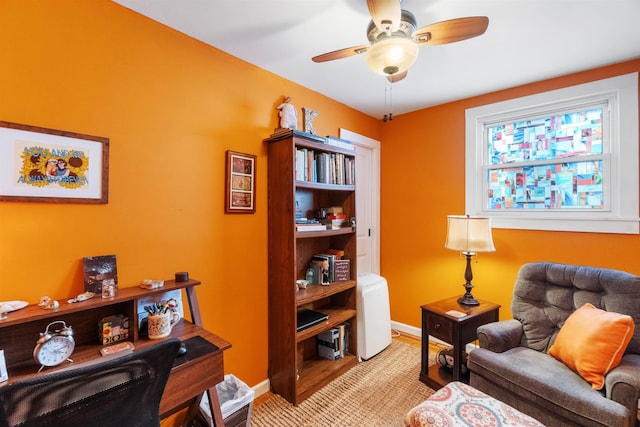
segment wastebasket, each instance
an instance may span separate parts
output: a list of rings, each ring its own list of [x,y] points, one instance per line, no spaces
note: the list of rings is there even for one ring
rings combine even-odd
[[[249,426],[255,391],[232,374],[226,374],[223,381],[215,386],[219,397],[222,416],[226,427],[230,427]],[[210,424],[207,425],[212,425],[212,417],[207,394],[205,393],[200,405],[200,412],[202,416],[206,417]]]

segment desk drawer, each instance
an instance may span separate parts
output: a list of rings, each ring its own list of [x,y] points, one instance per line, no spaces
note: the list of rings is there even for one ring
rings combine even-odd
[[[223,354],[222,351],[216,351],[197,358],[177,367],[172,370],[168,380],[161,400],[160,409],[160,413],[163,418],[173,413],[176,408],[181,408],[185,403],[189,403],[191,399],[200,395],[205,391],[213,387],[224,380]]]
[[[439,339],[448,343],[453,343],[453,332],[452,323],[450,319],[431,313],[427,313],[427,328],[428,334]]]

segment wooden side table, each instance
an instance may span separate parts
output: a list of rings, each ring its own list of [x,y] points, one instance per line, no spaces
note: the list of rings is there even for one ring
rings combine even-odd
[[[468,383],[468,376],[461,374],[461,367],[462,357],[466,344],[477,339],[477,328],[482,325],[499,320],[499,311],[500,305],[493,303],[479,300],[480,304],[475,306],[462,305],[457,302],[458,296],[427,304],[422,306],[422,354],[420,380],[433,389],[437,390],[452,381],[462,381]],[[430,335],[452,345],[454,353],[454,361],[452,370],[448,370],[437,363],[429,367],[429,339]],[[456,317],[456,312],[465,314]]]

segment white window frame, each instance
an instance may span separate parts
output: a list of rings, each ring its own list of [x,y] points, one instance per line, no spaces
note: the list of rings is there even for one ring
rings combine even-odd
[[[497,228],[632,234],[640,234],[639,212],[639,170],[638,159],[639,147],[638,104],[638,72],[625,75],[487,105],[466,110],[466,214],[492,216],[492,227]],[[507,209],[503,210],[487,209],[486,200],[488,189],[487,167],[489,163],[485,128],[489,125],[534,116],[539,117],[559,109],[565,110],[595,103],[608,103],[608,133],[602,137],[605,155],[610,157],[608,182],[603,189],[607,203],[606,209],[590,210],[525,210]]]

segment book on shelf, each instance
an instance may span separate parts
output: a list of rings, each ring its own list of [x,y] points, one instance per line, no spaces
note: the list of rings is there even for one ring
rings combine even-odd
[[[318,346],[318,355],[323,358],[331,360],[337,360],[341,358],[340,350],[336,350],[331,347],[328,347],[318,343],[317,348]]]
[[[350,225],[348,221],[347,222],[347,218],[346,214],[342,213],[343,214],[331,214],[326,216],[326,220],[329,221],[332,229],[339,229],[345,226],[346,225]]]
[[[331,206],[326,209],[328,215],[337,215],[342,214],[344,213],[343,208],[342,206]]]
[[[346,356],[350,354],[350,322],[346,322],[338,326],[339,332],[339,338],[340,348],[339,348],[341,356],[342,357]]]
[[[333,342],[328,342],[318,339],[317,338],[316,342],[318,346],[322,346],[332,350],[338,354],[339,356],[340,354],[340,345],[338,339],[337,339]]]
[[[328,214],[326,217],[326,218],[331,220],[340,219],[347,219],[347,215],[343,213],[337,213],[335,214]]]
[[[351,276],[350,273],[350,260],[346,259],[335,259],[334,262],[334,281],[336,282],[349,281]]]
[[[346,322],[337,326],[324,331],[318,334],[316,338],[318,348],[318,352],[321,357],[334,360],[344,357],[350,354],[349,344],[350,340],[350,324]]]
[[[340,337],[339,328],[335,327],[319,333],[316,337],[318,351],[318,355],[321,357],[332,360],[337,360],[341,357],[340,346]]]
[[[303,149],[296,149],[296,153],[295,176],[297,181],[305,181],[305,167],[306,169],[305,160],[305,154]]]
[[[296,231],[302,232],[309,231],[323,231],[327,230],[327,229],[326,225],[319,223],[297,223],[296,226]]]
[[[304,217],[300,216],[295,218],[295,223],[298,224],[320,224],[320,221],[319,221],[315,219],[311,219]]]
[[[316,336],[318,340],[320,340],[324,342],[333,343],[335,342],[337,344],[339,337],[339,332],[338,328],[331,328],[321,332]]]
[[[334,255],[335,255],[337,260],[338,260],[342,259],[345,253],[345,251],[343,250],[333,249],[329,249],[328,251],[327,249],[327,254]]]

